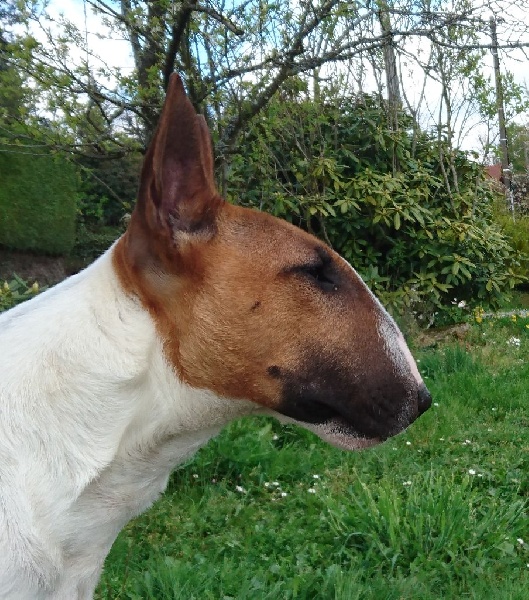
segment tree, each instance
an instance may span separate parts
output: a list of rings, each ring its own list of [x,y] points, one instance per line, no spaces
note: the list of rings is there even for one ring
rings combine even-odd
[[[459,38],[441,37],[439,33],[453,26],[473,31],[485,27],[478,18],[481,9],[469,3],[449,11],[444,4],[416,4],[404,0],[383,3],[382,30],[380,26],[380,3],[354,3],[332,0],[277,2],[262,0],[233,1],[213,0],[207,2],[122,0],[119,4],[101,0],[84,0],[87,14],[91,11],[108,26],[108,36],[125,37],[130,45],[135,67],[133,74],[127,74],[96,54],[88,30],[62,17],[54,17],[42,9],[42,5],[26,0],[24,17],[36,40],[34,47],[22,47],[11,60],[37,87],[43,111],[63,121],[48,138],[50,144],[84,154],[120,156],[136,147],[145,147],[156,123],[162,95],[170,72],[176,69],[183,73],[192,102],[214,123],[218,152],[225,157],[233,151],[240,133],[290,78],[306,74],[325,73],[324,66],[352,60],[382,48],[390,38],[394,47],[403,48],[410,39],[426,38],[447,48],[465,52],[470,47]],[[92,127],[88,141],[79,142],[77,133],[84,124],[87,103],[100,112],[102,125]],[[504,46],[524,45],[525,27],[514,36]],[[472,41],[471,48],[487,47],[487,42]],[[72,56],[72,43],[77,48],[76,57]]]
[[[529,170],[529,127],[526,123],[522,125],[514,123],[511,123],[508,128],[509,156],[513,166],[513,170],[514,174],[526,174]],[[497,154],[499,157],[499,147],[497,150]]]

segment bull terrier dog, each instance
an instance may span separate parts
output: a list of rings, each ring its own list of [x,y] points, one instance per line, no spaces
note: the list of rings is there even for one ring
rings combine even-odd
[[[324,243],[286,222],[260,212],[226,203],[215,189],[211,141],[204,117],[197,115],[185,93],[180,77],[172,74],[159,124],[144,159],[137,202],[125,234],[89,268],[0,316],[0,598],[11,600],[79,600],[92,598],[106,556],[119,531],[132,518],[148,508],[165,489],[171,471],[235,418],[255,413],[268,414],[309,429],[331,444],[350,450],[372,446],[402,431],[430,406],[431,399],[399,328],[350,265]]]

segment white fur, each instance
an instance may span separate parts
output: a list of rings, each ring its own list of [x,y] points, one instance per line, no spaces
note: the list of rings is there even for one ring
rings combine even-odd
[[[164,489],[171,471],[234,418],[257,410],[250,402],[224,400],[207,391],[194,389],[181,383],[165,360],[151,317],[136,301],[124,295],[111,265],[111,250],[83,272],[0,317],[0,598],[7,600],[78,600],[91,598],[107,554],[117,534],[129,519],[148,508]]]
[[[378,333],[383,346],[394,365],[397,372],[404,373],[409,370],[419,386],[424,385],[422,377],[415,361],[398,326],[377,298],[363,281],[353,267],[342,257],[343,261],[355,274],[358,278],[359,282],[369,294],[378,307],[377,319],[378,321]]]

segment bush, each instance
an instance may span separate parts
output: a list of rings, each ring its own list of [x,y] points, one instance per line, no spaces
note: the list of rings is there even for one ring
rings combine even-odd
[[[520,279],[518,255],[494,220],[492,210],[497,194],[485,179],[482,167],[468,159],[463,153],[450,149],[446,143],[417,130],[409,116],[401,114],[399,131],[387,130],[388,117],[378,99],[366,96],[321,105],[312,102],[274,101],[248,132],[243,155],[234,155],[231,165],[229,199],[266,210],[292,221],[326,240],[353,265],[387,305],[397,310],[410,309],[422,316],[423,322],[439,321],[443,315],[450,319],[453,298],[471,305],[493,305],[502,302],[505,295]]]
[[[106,251],[116,240],[123,232],[123,225],[119,227],[103,226],[92,228],[88,228],[81,222],[78,227],[75,245],[72,251],[72,256],[79,260],[83,266],[93,261]]]
[[[521,276],[529,277],[529,214],[521,215],[516,214],[514,221],[511,213],[507,213],[504,208],[496,213],[495,218],[501,229],[502,233],[506,236],[510,244],[520,253],[520,263],[515,270]]]
[[[29,155],[4,152],[0,152],[0,245],[11,249],[36,251],[54,255],[67,254],[73,246],[75,239],[77,177],[74,167],[62,157],[47,155]]]

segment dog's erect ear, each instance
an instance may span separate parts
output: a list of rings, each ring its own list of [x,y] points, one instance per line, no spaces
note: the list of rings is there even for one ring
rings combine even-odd
[[[170,237],[176,241],[179,233],[199,233],[209,235],[214,232],[216,213],[222,201],[217,192],[214,183],[213,162],[210,135],[204,118],[196,113],[186,94],[180,76],[173,72],[170,78],[166,96],[159,123],[150,145],[144,161],[136,210],[150,229],[159,233],[170,232]]]

